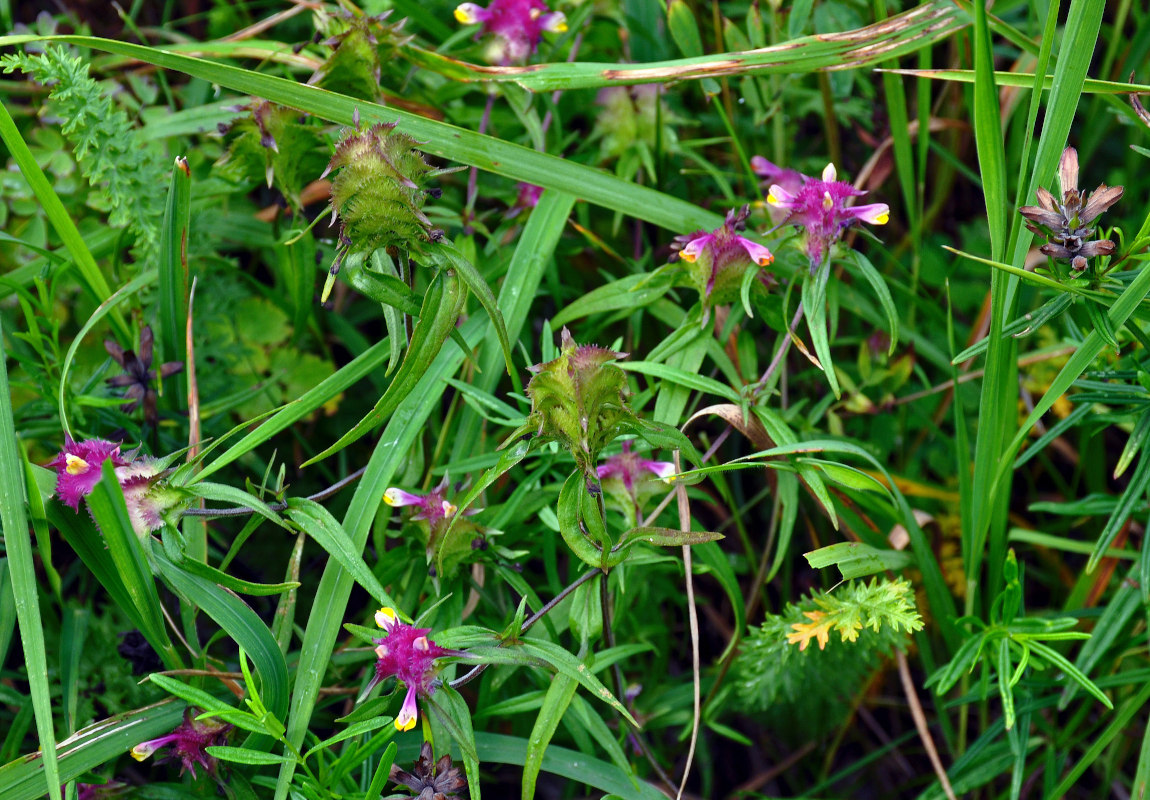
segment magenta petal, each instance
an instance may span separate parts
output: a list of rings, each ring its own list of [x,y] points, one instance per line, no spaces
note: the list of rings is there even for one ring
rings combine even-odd
[[[67,440],[64,449],[48,466],[57,469],[57,494],[64,503],[77,511],[80,499],[91,492],[101,476],[103,463],[110,459],[114,466],[122,466],[128,463],[120,454],[120,444],[100,439],[91,439],[78,442]]]

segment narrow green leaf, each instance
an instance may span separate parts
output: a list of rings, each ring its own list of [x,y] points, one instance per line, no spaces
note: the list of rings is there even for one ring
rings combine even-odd
[[[145,624],[140,631],[156,649],[167,669],[181,669],[183,664],[169,637],[161,610],[161,604],[144,547],[144,543],[134,530],[114,466],[110,459],[104,462],[101,478],[87,499],[88,506],[102,533],[109,553],[140,620]]]
[[[561,535],[572,552],[592,568],[599,568],[602,558],[600,546],[584,533],[580,521],[581,496],[586,490],[582,485],[586,480],[581,471],[575,470],[567,479],[561,491],[558,503],[557,513]]]
[[[69,213],[52,187],[20,133],[5,104],[0,103],[0,138],[31,188],[39,204],[79,270],[84,288],[99,303],[105,303],[111,296],[111,289]],[[129,337],[129,328],[120,313],[114,311],[112,321],[117,333],[125,342]],[[5,37],[0,37],[1,47]]]
[[[196,478],[203,479],[251,451],[260,444],[312,413],[340,393],[349,389],[362,379],[385,363],[388,355],[388,341],[376,343],[347,364],[280,410],[276,412],[257,428],[246,435],[213,461],[206,465]]]
[[[187,598],[211,618],[251,657],[262,680],[262,695],[270,712],[281,721],[287,717],[288,705],[288,672],[284,657],[269,630],[250,607],[237,597],[209,581],[194,575],[178,567],[162,551],[156,550],[153,554],[162,576],[174,589]],[[257,742],[250,737],[246,745],[258,749]],[[266,746],[271,746],[272,740],[267,737]],[[249,692],[257,687],[250,686]]]
[[[859,269],[877,296],[879,303],[886,315],[890,334],[890,343],[888,349],[888,355],[894,355],[899,336],[899,314],[885,281],[882,276],[865,255],[857,250],[851,250],[851,260]]]
[[[109,296],[91,315],[76,335],[69,347],[62,364],[58,400],[58,410],[65,434],[70,436],[65,398],[68,385],[68,375],[76,353],[86,335],[104,316],[113,311],[118,304],[158,278],[156,270],[150,270],[141,274]]]
[[[426,372],[441,349],[444,342],[454,327],[466,300],[467,290],[457,274],[442,269],[434,278],[425,295],[420,318],[414,330],[411,342],[404,360],[384,394],[369,413],[335,443],[303,463],[304,467],[324,459],[362,437],[371,429],[382,422],[393,412]]]
[[[551,681],[529,737],[521,784],[521,800],[532,800],[535,796],[537,778],[542,766],[543,756],[558,725],[576,692],[578,685],[575,680],[561,674]]]
[[[395,603],[366,564],[341,524],[322,506],[315,502],[304,498],[293,498],[288,501],[287,516],[303,531],[323,548],[382,606],[395,607]]]
[[[531,637],[524,637],[521,642],[521,646],[525,651],[542,659],[556,669],[563,675],[575,679],[595,697],[613,708],[632,725],[640,727],[630,713],[599,680],[586,665],[562,647],[554,643]]]
[[[184,361],[186,352],[186,330],[189,288],[188,245],[190,234],[190,215],[191,173],[185,158],[177,156],[174,165],[160,238],[159,271],[158,279],[159,301],[158,316],[160,331],[161,357],[157,361]],[[177,407],[182,407],[183,402],[181,390],[177,396]]]
[[[912,555],[902,551],[877,549],[861,542],[842,542],[805,553],[804,556],[812,568],[822,569],[832,565],[837,566],[843,580],[849,580],[890,570],[898,572],[913,563]]]
[[[251,765],[268,765],[281,764],[295,759],[287,756],[281,756],[241,747],[215,745],[204,748],[207,753],[223,761]]]

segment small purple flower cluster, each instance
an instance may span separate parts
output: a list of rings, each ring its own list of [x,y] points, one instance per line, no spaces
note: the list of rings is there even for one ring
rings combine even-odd
[[[132,748],[131,756],[138,761],[142,761],[160,749],[167,747],[168,751],[162,761],[180,760],[181,764],[181,774],[187,770],[195,777],[197,764],[208,773],[214,775],[216,770],[217,760],[205,750],[210,746],[225,745],[232,725],[214,720],[196,720],[189,710],[180,725],[167,735],[143,742]]]

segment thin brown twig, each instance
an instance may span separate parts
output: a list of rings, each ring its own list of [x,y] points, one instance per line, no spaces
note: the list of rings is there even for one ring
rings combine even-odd
[[[245,516],[255,512],[251,508],[241,507],[221,509],[189,509],[184,512],[185,515],[213,518],[224,517]],[[312,501],[320,501],[335,494],[363,475],[367,468],[365,465],[334,484],[305,498]],[[288,500],[270,504],[269,508],[274,511],[282,511],[288,507]]]
[[[924,711],[918,698],[905,655],[901,650],[896,650],[896,655],[900,679],[917,729],[933,768],[946,795],[949,800],[957,800],[946,771],[943,766],[929,729]]]
[[[682,545],[684,563],[689,625],[692,646],[693,698],[693,712],[692,729],[687,757],[677,795],[677,800],[682,797],[690,772],[696,748],[701,718],[701,674],[699,644],[699,630],[693,583],[693,569],[690,545]],[[687,534],[691,527],[689,504],[685,484],[680,483],[676,488],[678,503],[680,530]],[[673,455],[676,472],[682,472],[680,451],[676,450]]]

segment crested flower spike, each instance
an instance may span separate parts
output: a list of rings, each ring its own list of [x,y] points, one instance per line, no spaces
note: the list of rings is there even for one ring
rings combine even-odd
[[[804,176],[806,182],[796,191],[790,190],[780,183],[772,184],[767,200],[770,206],[787,211],[786,223],[805,228],[807,256],[813,273],[823,262],[830,248],[850,225],[860,221],[873,225],[885,225],[889,220],[889,206],[881,203],[847,207],[845,202],[850,198],[864,196],[866,192],[856,189],[849,183],[837,180],[837,173],[833,164],[828,164],[819,179]]]
[[[577,464],[588,474],[594,469],[599,451],[617,436],[623,424],[634,417],[625,402],[626,380],[624,373],[614,362],[627,355],[595,345],[577,345],[565,327],[561,334],[560,354],[556,359],[530,367],[534,374],[526,389],[532,403],[532,411],[523,427],[512,434],[512,439],[533,430],[538,435],[554,439],[571,452]]]
[[[1023,206],[1018,211],[1026,218],[1028,230],[1049,240],[1039,248],[1042,253],[1056,259],[1069,261],[1075,273],[1085,269],[1089,258],[1113,253],[1116,244],[1106,239],[1087,241],[1096,231],[1090,224],[1123,196],[1123,186],[1107,187],[1104,183],[1088,195],[1080,193],[1077,188],[1079,169],[1077,153],[1073,147],[1066,147],[1061,157],[1059,166],[1060,200],[1040,186],[1036,192],[1040,206]]]
[[[206,751],[206,747],[226,744],[228,734],[233,726],[213,719],[201,720],[194,719],[190,712],[186,712],[183,722],[168,735],[140,743],[131,749],[131,756],[138,761],[143,761],[159,749],[168,748],[168,752],[162,761],[180,760],[181,764],[181,774],[185,771],[189,771],[196,778],[195,766],[199,765],[210,774],[215,774],[217,760]]]
[[[429,179],[454,170],[436,170],[426,163],[413,138],[396,130],[397,123],[377,123],[364,130],[346,129],[323,175],[338,170],[331,184],[332,220],[339,219],[341,245],[321,297],[321,303],[326,301],[343,258],[352,253],[371,253],[378,249],[393,247],[403,250],[419,249],[423,243],[441,240],[443,232],[435,228],[422,210],[428,196],[433,193],[424,187]]]
[[[47,466],[57,469],[57,494],[63,503],[78,511],[80,499],[90,494],[101,477],[104,461],[111,461],[125,499],[132,524],[136,534],[142,536],[163,526],[163,514],[190,499],[181,491],[164,485],[160,480],[162,471],[159,460],[146,456],[138,457],[133,453],[125,456],[120,453],[120,445],[106,440],[92,439],[76,442],[67,437],[64,450]]]
[[[438,646],[427,637],[431,629],[414,627],[400,621],[394,609],[384,607],[375,613],[376,624],[385,631],[386,637],[377,639],[375,674],[368,686],[369,690],[387,677],[395,677],[406,686],[406,697],[394,722],[396,730],[405,731],[413,729],[418,718],[417,696],[430,696],[434,691],[435,659],[447,656],[459,655],[458,651],[449,650]]]
[[[504,65],[522,63],[535,52],[544,32],[561,33],[567,30],[566,16],[561,12],[552,12],[542,0],[494,0],[485,8],[471,2],[462,3],[454,11],[455,20],[465,25],[483,24],[480,34],[492,34],[494,39],[488,55],[492,62]]]
[[[702,296],[705,309],[737,299],[746,269],[754,265],[761,267],[769,266],[774,260],[772,253],[765,247],[740,235],[750,211],[748,205],[737,211],[729,210],[723,225],[711,232],[701,231],[675,237],[671,246],[688,265],[687,269],[691,280]],[[759,278],[768,285],[772,277],[762,273]]]

